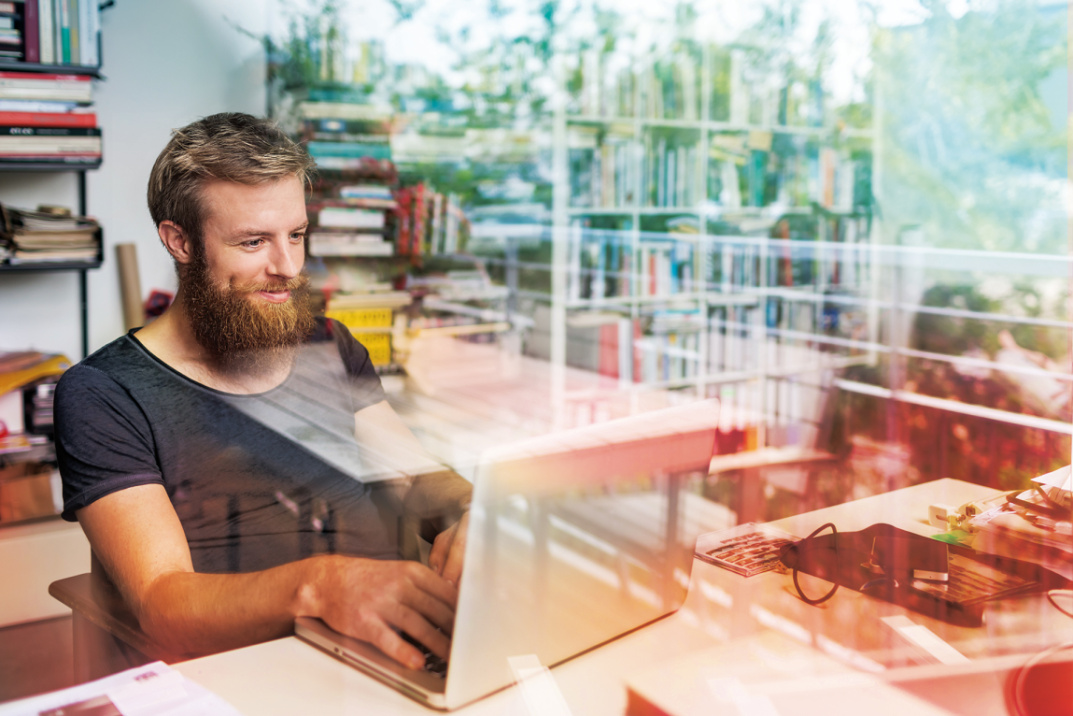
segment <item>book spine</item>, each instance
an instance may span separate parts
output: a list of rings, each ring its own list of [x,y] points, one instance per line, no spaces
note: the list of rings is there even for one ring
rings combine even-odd
[[[23,14],[24,18],[23,32],[24,52],[24,60],[28,63],[41,63],[39,32],[39,23],[38,0],[24,0]]]
[[[80,18],[80,0],[69,0],[70,50],[70,64],[77,65],[81,63],[80,30],[79,26]]]
[[[60,48],[59,59],[61,64],[70,64],[71,54],[70,15],[70,7],[69,0],[58,0],[58,6],[60,10],[59,35],[59,44]]]
[[[414,195],[414,204],[411,241],[410,254],[414,256],[420,256],[425,243],[425,238],[427,223],[426,188],[423,183],[419,183],[415,188]]]
[[[411,187],[401,188],[397,193],[396,198],[398,205],[395,211],[396,217],[396,249],[398,254],[405,255],[410,244],[410,225],[413,200]]]
[[[89,3],[89,34],[88,41],[90,50],[89,55],[90,60],[89,65],[95,67],[101,66],[100,47],[100,10],[98,2],[92,0]]]
[[[47,86],[52,83],[62,82],[66,87],[68,83],[76,83],[80,86],[91,87],[91,78],[86,76],[66,73],[62,74],[54,73],[38,73],[14,71],[0,71],[0,83],[4,86],[15,86],[26,85],[38,87]]]
[[[95,45],[90,36],[90,15],[91,7],[96,6],[97,0],[77,0],[79,12],[79,31],[78,35],[79,39],[79,64],[83,66],[93,66],[92,49]]]
[[[54,166],[66,166],[79,167],[94,166],[100,163],[102,156],[98,153],[85,153],[75,154],[71,153],[57,154],[12,154],[0,153],[0,165],[13,164],[38,164]]]
[[[0,113],[0,136],[44,136],[48,137],[65,136],[101,136],[101,131],[98,127],[86,126],[49,126],[38,124],[21,124],[13,120],[9,121],[9,115],[18,115],[22,113]]]
[[[54,24],[53,9],[53,0],[39,0],[38,6],[40,61],[44,64],[55,64]]]

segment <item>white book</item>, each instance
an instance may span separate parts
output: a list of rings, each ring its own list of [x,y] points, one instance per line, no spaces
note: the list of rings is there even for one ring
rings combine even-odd
[[[385,212],[381,210],[375,210],[347,207],[325,207],[320,210],[318,218],[319,225],[323,227],[342,228],[382,229],[385,224]]]
[[[318,232],[312,232],[308,239],[309,255],[322,257],[335,256],[389,256],[394,254],[394,247],[392,243],[383,239],[379,234],[361,234]]]
[[[88,53],[89,65],[95,67],[101,64],[99,53],[100,15],[99,4],[96,2],[90,2],[88,34],[87,46],[90,48]]]
[[[52,0],[40,0],[38,9],[39,31],[39,42],[40,60],[42,64],[56,64],[56,59],[54,31],[54,17]]]

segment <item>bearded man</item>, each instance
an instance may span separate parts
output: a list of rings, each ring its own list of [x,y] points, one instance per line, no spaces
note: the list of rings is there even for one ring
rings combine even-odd
[[[290,633],[297,616],[318,616],[336,630],[370,642],[409,667],[420,668],[425,657],[402,637],[408,635],[440,656],[447,657],[463,548],[468,483],[429,459],[387,402],[366,350],[340,323],[313,316],[304,268],[306,221],[304,195],[313,167],[307,154],[269,121],[226,112],[177,129],[155,163],[149,179],[148,204],[161,241],[174,260],[180,282],[175,301],[159,319],[106,345],[66,373],[56,390],[57,455],[64,487],[64,519],[80,521],[96,559],[150,637],[178,656],[198,655],[255,643]],[[417,524],[432,543],[427,565],[415,560]]]

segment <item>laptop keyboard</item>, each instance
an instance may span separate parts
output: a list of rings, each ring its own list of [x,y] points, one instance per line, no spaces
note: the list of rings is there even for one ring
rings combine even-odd
[[[419,649],[424,656],[425,660],[424,671],[443,677],[446,677],[448,666],[447,660],[435,654],[424,645],[404,632],[400,632],[400,636],[406,641]]]

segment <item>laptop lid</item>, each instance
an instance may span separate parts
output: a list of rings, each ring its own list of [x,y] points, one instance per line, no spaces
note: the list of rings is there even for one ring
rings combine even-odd
[[[523,441],[485,452],[478,466],[446,688],[445,706],[455,708],[514,682],[509,658],[535,655],[542,665],[552,666],[679,609],[688,589],[697,525],[687,524],[685,505],[691,477],[706,475],[713,451],[718,415],[717,401],[705,400]]]

